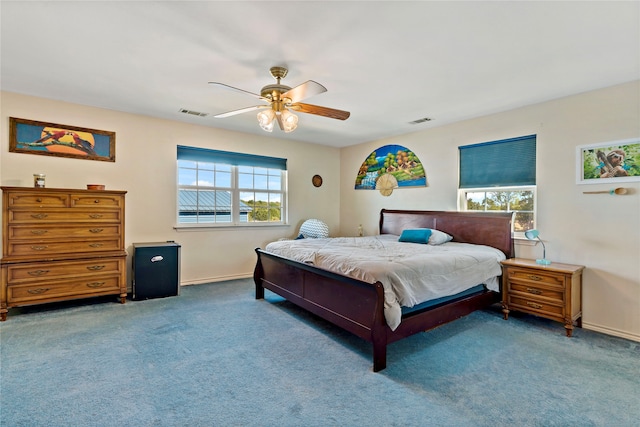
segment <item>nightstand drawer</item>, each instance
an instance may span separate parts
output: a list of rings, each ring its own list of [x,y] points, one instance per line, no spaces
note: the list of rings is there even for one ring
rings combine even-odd
[[[549,299],[562,303],[564,299],[564,292],[560,288],[551,286],[546,288],[542,286],[535,286],[525,283],[521,283],[509,282],[509,293],[519,293],[526,294],[528,297],[533,298],[539,297],[543,299]]]
[[[560,319],[564,319],[564,308],[560,300],[560,306],[549,302],[545,302],[537,299],[532,299],[515,295],[509,295],[508,300],[509,307],[513,309],[536,314],[540,314],[546,317],[551,317]]]
[[[515,280],[532,284],[542,284],[555,287],[562,289],[565,287],[564,276],[556,274],[515,268],[509,268],[508,275],[509,280]]]

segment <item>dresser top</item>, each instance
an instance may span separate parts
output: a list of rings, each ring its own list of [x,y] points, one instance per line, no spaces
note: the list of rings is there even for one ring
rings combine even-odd
[[[25,187],[4,186],[0,186],[0,189],[4,192],[13,192],[17,191],[24,192],[36,192],[41,193],[45,192],[50,193],[63,193],[76,192],[108,194],[126,194],[128,191],[120,190],[89,190],[80,188],[76,189],[66,188],[47,188]]]

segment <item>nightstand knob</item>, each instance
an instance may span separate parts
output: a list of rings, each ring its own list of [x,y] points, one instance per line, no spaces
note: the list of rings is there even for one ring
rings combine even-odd
[[[543,280],[543,278],[539,276],[535,275],[529,275],[528,278],[532,280],[537,281]]]

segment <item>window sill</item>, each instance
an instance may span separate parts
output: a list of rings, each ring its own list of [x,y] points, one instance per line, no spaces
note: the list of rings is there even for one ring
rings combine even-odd
[[[518,245],[527,246],[534,246],[539,242],[536,240],[530,240],[525,237],[517,237],[513,237],[514,244]]]
[[[261,228],[275,228],[284,227],[288,228],[292,225],[283,223],[271,224],[256,224],[250,223],[252,224],[186,224],[174,225],[173,229],[179,232],[186,231],[198,231],[202,230],[225,229],[238,229]]]

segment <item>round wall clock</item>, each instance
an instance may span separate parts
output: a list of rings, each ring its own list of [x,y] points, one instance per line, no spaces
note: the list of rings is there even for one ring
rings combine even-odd
[[[323,181],[322,177],[319,175],[314,175],[312,178],[312,182],[315,187],[319,187],[322,185]]]

